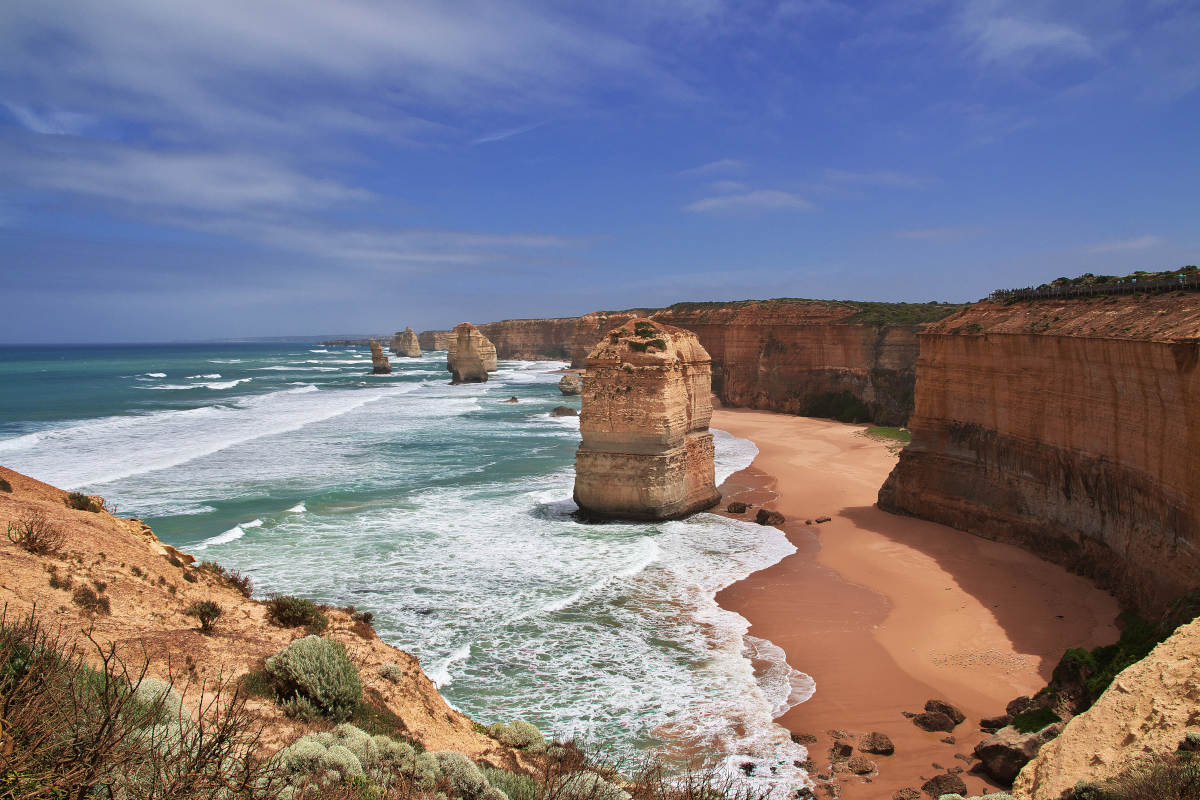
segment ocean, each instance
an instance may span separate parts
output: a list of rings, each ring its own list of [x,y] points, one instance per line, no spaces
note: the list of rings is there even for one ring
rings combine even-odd
[[[794,551],[779,530],[705,513],[672,522],[583,524],[573,519],[571,498],[578,418],[550,416],[553,406],[580,404],[557,391],[562,362],[505,361],[487,384],[449,386],[444,352],[393,361],[392,376],[371,376],[367,348],[287,344],[0,347],[0,464],[63,488],[101,495],[123,516],[142,517],[169,545],[252,575],[256,597],[280,592],[372,611],[381,638],[416,655],[449,702],[482,723],[525,719],[554,737],[575,736],[621,756],[654,751],[676,760],[701,751],[719,771],[760,788],[794,789],[804,784],[804,753],[773,720],[813,691],[811,679],[786,664],[778,646],[746,635],[747,621],[715,605],[715,592]],[[749,464],[757,451],[752,443],[715,430],[718,481]]]

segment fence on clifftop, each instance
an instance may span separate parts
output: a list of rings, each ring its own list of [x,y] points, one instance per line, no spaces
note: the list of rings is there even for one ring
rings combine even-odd
[[[1126,278],[1100,283],[1094,283],[1063,286],[1047,285],[1017,289],[994,290],[989,296],[991,300],[1006,301],[1026,299],[1058,298],[1126,294],[1145,292],[1178,291],[1200,291],[1200,273],[1174,275],[1163,278]]]

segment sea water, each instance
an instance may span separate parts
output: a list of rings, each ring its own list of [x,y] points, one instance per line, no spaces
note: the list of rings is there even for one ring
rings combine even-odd
[[[549,414],[557,405],[580,406],[556,389],[563,363],[504,361],[486,384],[449,386],[444,353],[393,359],[393,375],[372,376],[367,348],[285,344],[0,348],[0,463],[65,489],[102,495],[121,515],[142,517],[165,543],[251,575],[258,597],[281,592],[372,611],[381,638],[416,655],[448,701],[482,723],[525,719],[553,737],[578,737],[618,755],[654,752],[679,760],[704,753],[711,767],[781,797],[804,783],[804,752],[773,719],[812,693],[812,680],[786,664],[779,647],[747,635],[747,620],[715,605],[715,592],[794,551],[780,530],[705,513],[672,522],[583,524],[573,519],[571,495],[579,419]],[[718,481],[749,464],[757,451],[752,443],[715,430]]]

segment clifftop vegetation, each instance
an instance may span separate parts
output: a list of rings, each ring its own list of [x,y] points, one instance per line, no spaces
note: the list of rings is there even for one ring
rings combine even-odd
[[[935,301],[920,303],[809,299],[805,298],[775,298],[763,300],[714,301],[679,302],[664,310],[682,313],[700,312],[728,308],[736,309],[755,306],[768,310],[784,309],[795,306],[824,306],[836,309],[843,308],[853,312],[837,320],[841,323],[867,325],[895,325],[916,324],[937,321],[965,308],[967,304],[958,304]]]

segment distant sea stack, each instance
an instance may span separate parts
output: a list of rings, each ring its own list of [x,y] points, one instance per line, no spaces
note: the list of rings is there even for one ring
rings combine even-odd
[[[391,374],[392,370],[389,360],[378,341],[371,340],[370,345],[373,369],[371,374]]]
[[[711,359],[693,333],[639,317],[613,330],[588,356],[583,384],[580,424],[582,442],[577,451],[574,498],[585,516],[655,521],[676,518],[714,506],[721,498],[715,486],[713,438],[707,427],[711,416]]]
[[[437,351],[448,350],[450,342],[453,336],[452,331],[434,331],[424,331],[418,334],[418,340],[420,348],[424,351]]]
[[[452,383],[487,382],[489,373],[498,369],[495,346],[473,325],[465,322],[455,327],[448,348],[447,368],[453,375]]]
[[[1156,615],[1171,600],[1200,584],[1200,292],[981,302],[921,332],[911,441],[879,494],[880,508],[925,518],[989,538],[1016,544],[1090,576],[1145,614]]]
[[[406,327],[404,331],[395,333],[392,338],[390,346],[391,351],[398,357],[402,357],[417,358],[421,356],[422,350],[417,336],[411,327]]]

